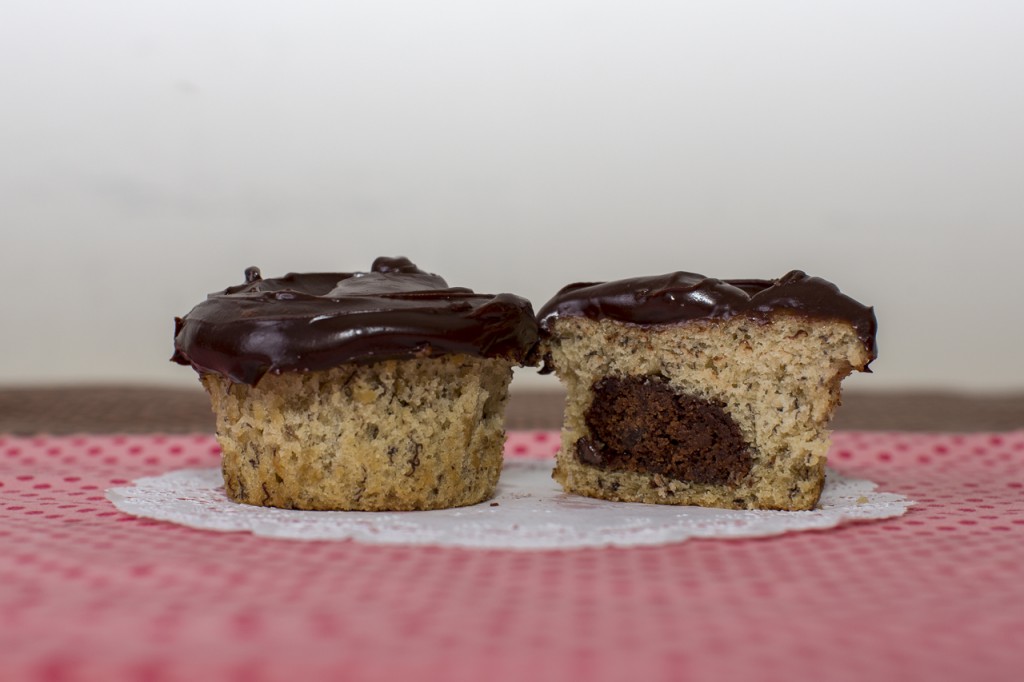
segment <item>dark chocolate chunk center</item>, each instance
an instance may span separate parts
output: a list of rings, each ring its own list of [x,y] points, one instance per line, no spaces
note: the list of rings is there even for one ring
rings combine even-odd
[[[677,392],[661,377],[607,377],[595,383],[593,402],[585,417],[591,436],[578,439],[576,444],[577,456],[582,463],[603,468],[662,475],[673,479],[705,484],[724,484],[738,481],[749,472],[751,465],[749,449],[736,424],[720,404]]]

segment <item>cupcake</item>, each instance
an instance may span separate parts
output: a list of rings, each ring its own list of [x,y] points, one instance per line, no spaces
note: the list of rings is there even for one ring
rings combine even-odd
[[[292,274],[264,280],[256,267],[246,270],[245,283],[211,295],[176,322],[173,362],[194,367],[209,395],[215,415],[227,496],[245,504],[307,510],[427,510],[476,504],[492,496],[501,470],[504,441],[504,412],[513,365],[523,364],[537,341],[537,324],[529,301],[510,294],[486,295],[448,285],[442,277],[422,271],[406,258],[377,258],[369,272]]]
[[[830,282],[794,270],[778,280],[719,280],[684,272],[601,283],[570,284],[539,310],[543,372],[554,371],[567,388],[563,430],[554,476],[567,492],[616,501],[753,509],[802,510],[814,508],[822,491],[829,436],[827,425],[840,399],[840,381],[854,370],[866,371],[876,355],[874,310],[844,295]]]

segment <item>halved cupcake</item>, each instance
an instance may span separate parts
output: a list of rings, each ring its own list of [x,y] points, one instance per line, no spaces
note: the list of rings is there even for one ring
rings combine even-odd
[[[554,475],[567,492],[618,501],[758,509],[800,510],[814,508],[822,491],[829,438],[828,423],[840,399],[840,382],[854,370],[866,371],[876,355],[874,311],[844,295],[830,282],[794,270],[778,280],[719,280],[684,272],[601,283],[567,285],[539,311],[544,371],[554,371],[568,390],[560,448]]]

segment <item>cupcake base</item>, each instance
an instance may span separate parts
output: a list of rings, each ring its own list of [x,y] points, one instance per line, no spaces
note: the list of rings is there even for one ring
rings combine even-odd
[[[217,418],[217,437],[223,452],[222,466],[227,495],[234,501],[254,505],[309,510],[352,510],[375,511],[428,510],[477,504],[492,496],[501,471],[504,444],[504,410],[512,374],[510,361],[459,355],[347,365],[320,372],[268,374],[255,386],[235,383],[215,373],[201,376]]]
[[[822,491],[829,436],[827,425],[840,397],[840,381],[855,368],[865,368],[871,357],[853,327],[844,323],[780,314],[767,324],[740,317],[674,326],[650,327],[572,317],[558,320],[544,352],[568,391],[561,447],[553,476],[567,492],[616,501],[754,509],[803,510],[814,508]]]

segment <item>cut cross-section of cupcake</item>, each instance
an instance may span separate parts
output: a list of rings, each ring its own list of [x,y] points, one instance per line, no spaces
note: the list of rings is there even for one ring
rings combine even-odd
[[[233,500],[255,505],[314,510],[418,510],[470,505],[492,496],[501,470],[504,441],[504,412],[513,365],[525,363],[537,341],[537,324],[529,301],[511,294],[487,295],[448,286],[443,278],[422,271],[405,258],[378,258],[369,272],[293,274],[264,280],[256,268],[247,270],[245,283],[214,294],[176,322],[174,361],[195,367],[210,397],[217,422],[226,492]]]
[[[554,371],[567,388],[562,440],[554,475],[566,491],[610,500],[736,508],[797,510],[813,508],[820,495],[829,440],[828,423],[839,401],[841,380],[854,370],[866,371],[876,355],[874,313],[822,279],[794,271],[777,280],[719,280],[685,272],[600,283],[572,284],[563,289],[539,311],[544,371]]]

